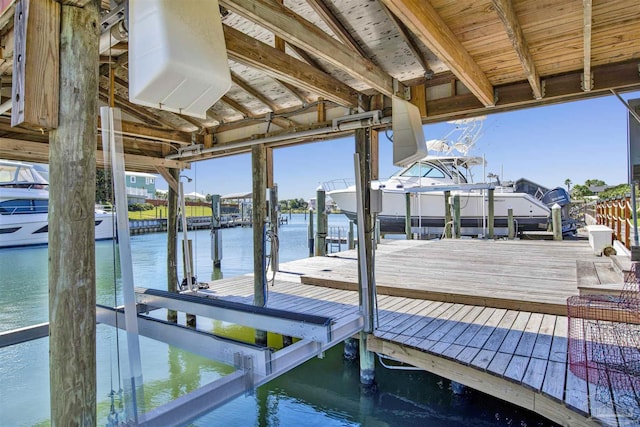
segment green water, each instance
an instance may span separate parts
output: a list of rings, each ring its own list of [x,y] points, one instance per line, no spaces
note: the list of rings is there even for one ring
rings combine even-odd
[[[378,388],[374,391],[362,391],[359,384],[358,365],[342,360],[342,348],[339,346],[325,353],[324,359],[314,359],[259,388],[253,394],[241,396],[193,422],[197,426],[518,426],[550,426],[554,424],[533,414],[506,404],[483,394],[469,390],[462,396],[451,393],[448,381],[421,371],[390,371],[378,365],[376,369]],[[48,361],[48,339],[41,339],[0,350],[0,426],[21,426],[48,425],[49,410]],[[47,247],[0,249],[0,332],[48,321]],[[150,339],[140,338],[144,386],[145,409],[157,407],[231,372],[232,368]],[[120,372],[126,372],[123,334],[118,338],[113,328],[97,325],[98,402],[99,425],[105,425],[110,408],[110,391],[119,389]],[[132,236],[135,286],[165,289],[166,234]],[[223,229],[223,276],[229,277],[250,272],[252,268],[251,228]],[[115,279],[112,242],[96,242],[97,302],[107,305],[121,304],[120,283]],[[308,252],[306,227],[303,215],[293,215],[289,223],[282,226],[280,232],[280,262],[306,257]],[[209,231],[190,232],[190,238],[194,240],[196,272],[200,280],[212,280]],[[344,216],[330,216],[330,225],[348,226]]]

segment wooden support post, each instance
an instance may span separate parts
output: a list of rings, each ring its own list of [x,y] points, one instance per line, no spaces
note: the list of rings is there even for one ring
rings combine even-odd
[[[359,263],[358,262],[359,278],[366,276],[367,285],[366,293],[363,284],[359,279],[360,299],[360,307],[366,307],[364,330],[360,334],[361,345],[360,350],[360,383],[366,386],[374,385],[375,380],[375,363],[374,354],[366,349],[366,334],[373,331],[374,323],[374,305],[376,290],[374,276],[373,254],[374,250],[373,245],[372,226],[373,216],[371,212],[371,146],[370,129],[363,128],[355,130],[356,152],[359,157],[359,173],[363,212],[361,217],[363,220],[363,224],[358,224],[359,232],[358,244],[360,249],[358,253]],[[362,265],[366,265],[367,271],[361,272]],[[360,258],[364,254],[365,260]]]
[[[273,235],[271,239],[270,250],[270,263],[271,271],[275,272],[279,271],[279,263],[278,242],[277,240],[279,224],[278,209],[278,186],[274,183],[270,189],[269,193],[270,197],[269,201],[270,217],[270,223],[271,231]]]
[[[178,292],[178,280],[177,244],[178,194],[177,187],[169,186],[168,193],[167,224],[167,290],[170,292]],[[167,310],[167,321],[177,323],[177,312],[174,310]],[[179,178],[179,170],[174,168],[167,171],[176,184]]]
[[[444,202],[445,210],[444,214],[445,222],[445,238],[452,239],[452,229],[453,227],[450,202],[451,191],[444,191]]]
[[[14,48],[11,126],[21,125],[38,129],[53,129],[58,126],[59,114],[59,92],[61,88],[61,63],[63,58],[59,54],[61,36],[64,39],[64,30],[76,31],[80,28],[68,28],[68,21],[61,26],[61,11],[59,2],[52,0],[21,0],[16,3],[14,30]]]
[[[264,233],[265,231],[266,207],[266,147],[262,144],[257,144],[252,147],[253,201],[252,219],[253,223],[254,273],[254,305],[259,306],[265,306],[266,297],[265,245]],[[259,345],[267,345],[267,331],[256,330],[255,343]]]
[[[316,202],[317,212],[317,230],[315,244],[315,256],[326,256],[326,240],[328,228],[328,224],[325,201],[326,201],[326,192],[322,189],[318,189],[317,192]]]
[[[460,205],[460,197],[457,193],[453,197],[453,210],[454,238],[459,239],[461,236],[461,228]]]
[[[96,166],[95,150],[98,103],[98,72],[99,2],[94,1],[83,7],[61,6],[60,48],[47,53],[60,57],[60,73],[59,96],[54,101],[58,106],[60,114],[60,126],[49,133],[50,198],[48,279],[49,283],[49,354],[51,425],[97,425],[96,390],[96,330],[95,219],[94,215]],[[30,57],[24,60],[38,60]],[[46,33],[42,37],[52,36]]]
[[[514,239],[515,235],[515,227],[513,214],[513,210],[512,208],[508,208],[508,238],[510,239]]]
[[[551,207],[552,215],[552,222],[553,240],[560,241],[562,240],[562,226],[561,211],[561,207],[556,203]]]
[[[494,236],[494,223],[495,225],[494,218],[495,207],[494,200],[495,202],[494,193],[494,189],[488,189],[488,238],[493,240]]]
[[[314,227],[313,212],[310,208],[309,213],[308,235],[308,241],[309,257],[313,257],[315,252],[314,247]]]
[[[351,219],[349,222],[348,241],[348,249],[350,250],[355,248],[354,229],[354,223]]]
[[[214,271],[221,268],[222,248],[221,222],[220,220],[221,216],[220,195],[214,194],[211,198],[212,215],[211,238],[211,255]]]
[[[408,193],[405,193],[405,210],[406,208],[405,217],[405,231],[407,241],[412,239],[411,218],[411,193],[406,192]]]

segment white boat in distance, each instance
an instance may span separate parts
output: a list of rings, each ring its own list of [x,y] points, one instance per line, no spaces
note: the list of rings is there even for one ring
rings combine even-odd
[[[49,196],[47,180],[30,164],[4,160],[0,160],[0,248],[48,244],[48,206]],[[113,213],[96,210],[95,217],[95,240],[113,239]]]
[[[412,193],[411,202],[411,217],[412,227],[418,227],[421,234],[432,235],[442,235],[445,224],[445,191],[450,191],[452,201],[454,195],[459,195],[460,199],[461,234],[479,236],[487,229],[486,220],[488,213],[488,198],[486,189],[494,188],[494,224],[497,234],[505,234],[508,226],[508,208],[513,210],[514,223],[516,231],[546,230],[551,211],[546,203],[529,193],[516,191],[513,185],[501,185],[499,181],[490,183],[474,184],[470,178],[470,167],[483,165],[483,159],[479,157],[465,156],[428,156],[402,169],[385,182],[372,182],[372,189],[382,190],[382,210],[378,215],[381,232],[398,233],[405,231],[406,205],[406,193]],[[355,186],[351,185],[345,188],[336,188],[333,182],[324,184],[327,195],[336,203],[337,207],[351,219],[356,220],[356,207]]]

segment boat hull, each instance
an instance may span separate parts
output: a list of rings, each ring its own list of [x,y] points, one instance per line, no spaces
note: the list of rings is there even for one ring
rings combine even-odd
[[[48,220],[46,212],[41,214],[13,215],[0,217],[0,248],[46,245],[48,244]],[[113,214],[109,213],[95,213],[95,240],[108,240],[114,238],[114,221]]]
[[[546,229],[550,212],[548,208],[538,200],[525,193],[510,193],[494,193],[494,224],[496,235],[505,234],[508,226],[508,210],[513,209],[514,224],[516,232],[540,230]],[[413,193],[411,199],[411,226],[419,228],[419,233],[432,235],[443,234],[445,223],[445,206],[444,193],[440,191],[435,192]],[[461,215],[461,234],[478,236],[484,233],[487,227],[486,219],[488,215],[488,201],[486,196],[479,191],[469,192],[451,191],[452,195],[456,194],[460,197]],[[377,216],[380,221],[380,228],[382,233],[405,233],[406,203],[406,193],[398,191],[383,191],[382,210]],[[352,220],[356,221],[355,191],[348,189],[331,191],[328,194],[336,203],[339,208]]]

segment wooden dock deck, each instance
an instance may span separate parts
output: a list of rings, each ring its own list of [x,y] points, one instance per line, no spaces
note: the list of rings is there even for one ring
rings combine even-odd
[[[378,285],[377,329],[368,341],[368,349],[411,364],[536,412],[562,425],[597,425],[618,426],[637,425],[638,420],[616,412],[611,402],[603,401],[596,388],[570,372],[567,360],[567,334],[566,297],[577,294],[576,261],[598,260],[585,242],[473,241],[449,240],[435,242],[389,241],[379,246],[376,256],[376,278]],[[268,307],[340,318],[357,312],[358,296],[353,284],[357,282],[357,268],[355,252],[347,251],[332,257],[316,257],[283,264],[274,285],[269,287]],[[210,283],[216,297],[247,303],[251,301],[253,279],[238,278]]]

